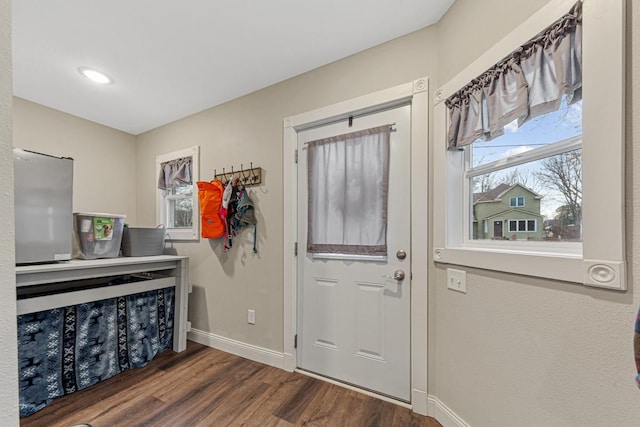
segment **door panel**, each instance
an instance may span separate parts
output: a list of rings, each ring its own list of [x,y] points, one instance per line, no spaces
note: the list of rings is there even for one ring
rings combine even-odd
[[[355,119],[351,128],[346,121],[298,132],[299,163],[298,168],[298,245],[301,249],[298,256],[298,309],[297,329],[298,335],[297,362],[299,368],[403,400],[410,401],[410,242],[410,125],[411,107],[406,105]],[[333,256],[323,258],[306,253],[308,202],[307,156],[305,142],[362,130],[395,122],[390,141],[389,186],[387,220],[387,240],[388,252],[387,257]],[[406,276],[404,280],[393,279],[395,270],[403,270]],[[409,253],[405,259],[398,259],[396,252],[401,249]]]
[[[325,279],[316,279],[314,288],[315,294],[314,300],[318,303],[313,308],[314,312],[313,314],[314,318],[323,318],[323,321],[313,325],[311,332],[316,338],[314,344],[337,350],[338,313],[337,280]]]
[[[384,337],[382,333],[384,330],[384,304],[383,297],[384,285],[378,284],[374,284],[356,283],[358,291],[356,295],[357,307],[357,312],[356,317],[357,321],[356,334],[355,338],[356,342],[356,355],[369,358],[380,361],[385,361],[384,352]]]

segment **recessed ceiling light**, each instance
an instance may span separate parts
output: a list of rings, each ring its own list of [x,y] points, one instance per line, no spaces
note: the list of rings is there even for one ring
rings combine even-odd
[[[110,84],[114,81],[108,76],[103,73],[91,68],[87,67],[79,67],[78,70],[81,74],[92,81],[96,83],[103,84]]]

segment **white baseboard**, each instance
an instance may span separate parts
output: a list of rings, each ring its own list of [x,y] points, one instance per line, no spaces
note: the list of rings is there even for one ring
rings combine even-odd
[[[207,346],[251,360],[279,368],[285,370],[285,359],[283,353],[257,346],[238,341],[207,332],[196,329],[192,329],[187,335],[188,339]]]
[[[471,427],[466,422],[436,397],[431,395],[427,397],[428,411],[428,415],[436,419],[444,427]]]

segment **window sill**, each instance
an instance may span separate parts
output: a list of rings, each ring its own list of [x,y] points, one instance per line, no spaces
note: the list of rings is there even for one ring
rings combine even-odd
[[[520,251],[482,247],[459,247],[455,248],[434,248],[434,261],[438,263],[450,264],[522,275],[576,283],[597,287],[619,290],[626,290],[626,277],[624,262],[596,260],[586,260],[581,254],[527,251]]]
[[[166,228],[166,234],[165,241],[199,241],[198,231],[193,229],[176,229]]]

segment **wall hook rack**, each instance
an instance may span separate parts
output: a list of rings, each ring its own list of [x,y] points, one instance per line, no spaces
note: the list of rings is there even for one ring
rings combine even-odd
[[[217,173],[217,169],[214,169],[214,179],[220,180],[225,186],[233,178],[238,178],[238,183],[247,186],[261,185],[262,181],[262,167],[253,167],[252,161],[250,164],[250,168],[245,170],[243,164],[240,165],[240,170],[234,171],[233,165],[230,172],[226,172],[226,168],[223,168],[223,173]]]

